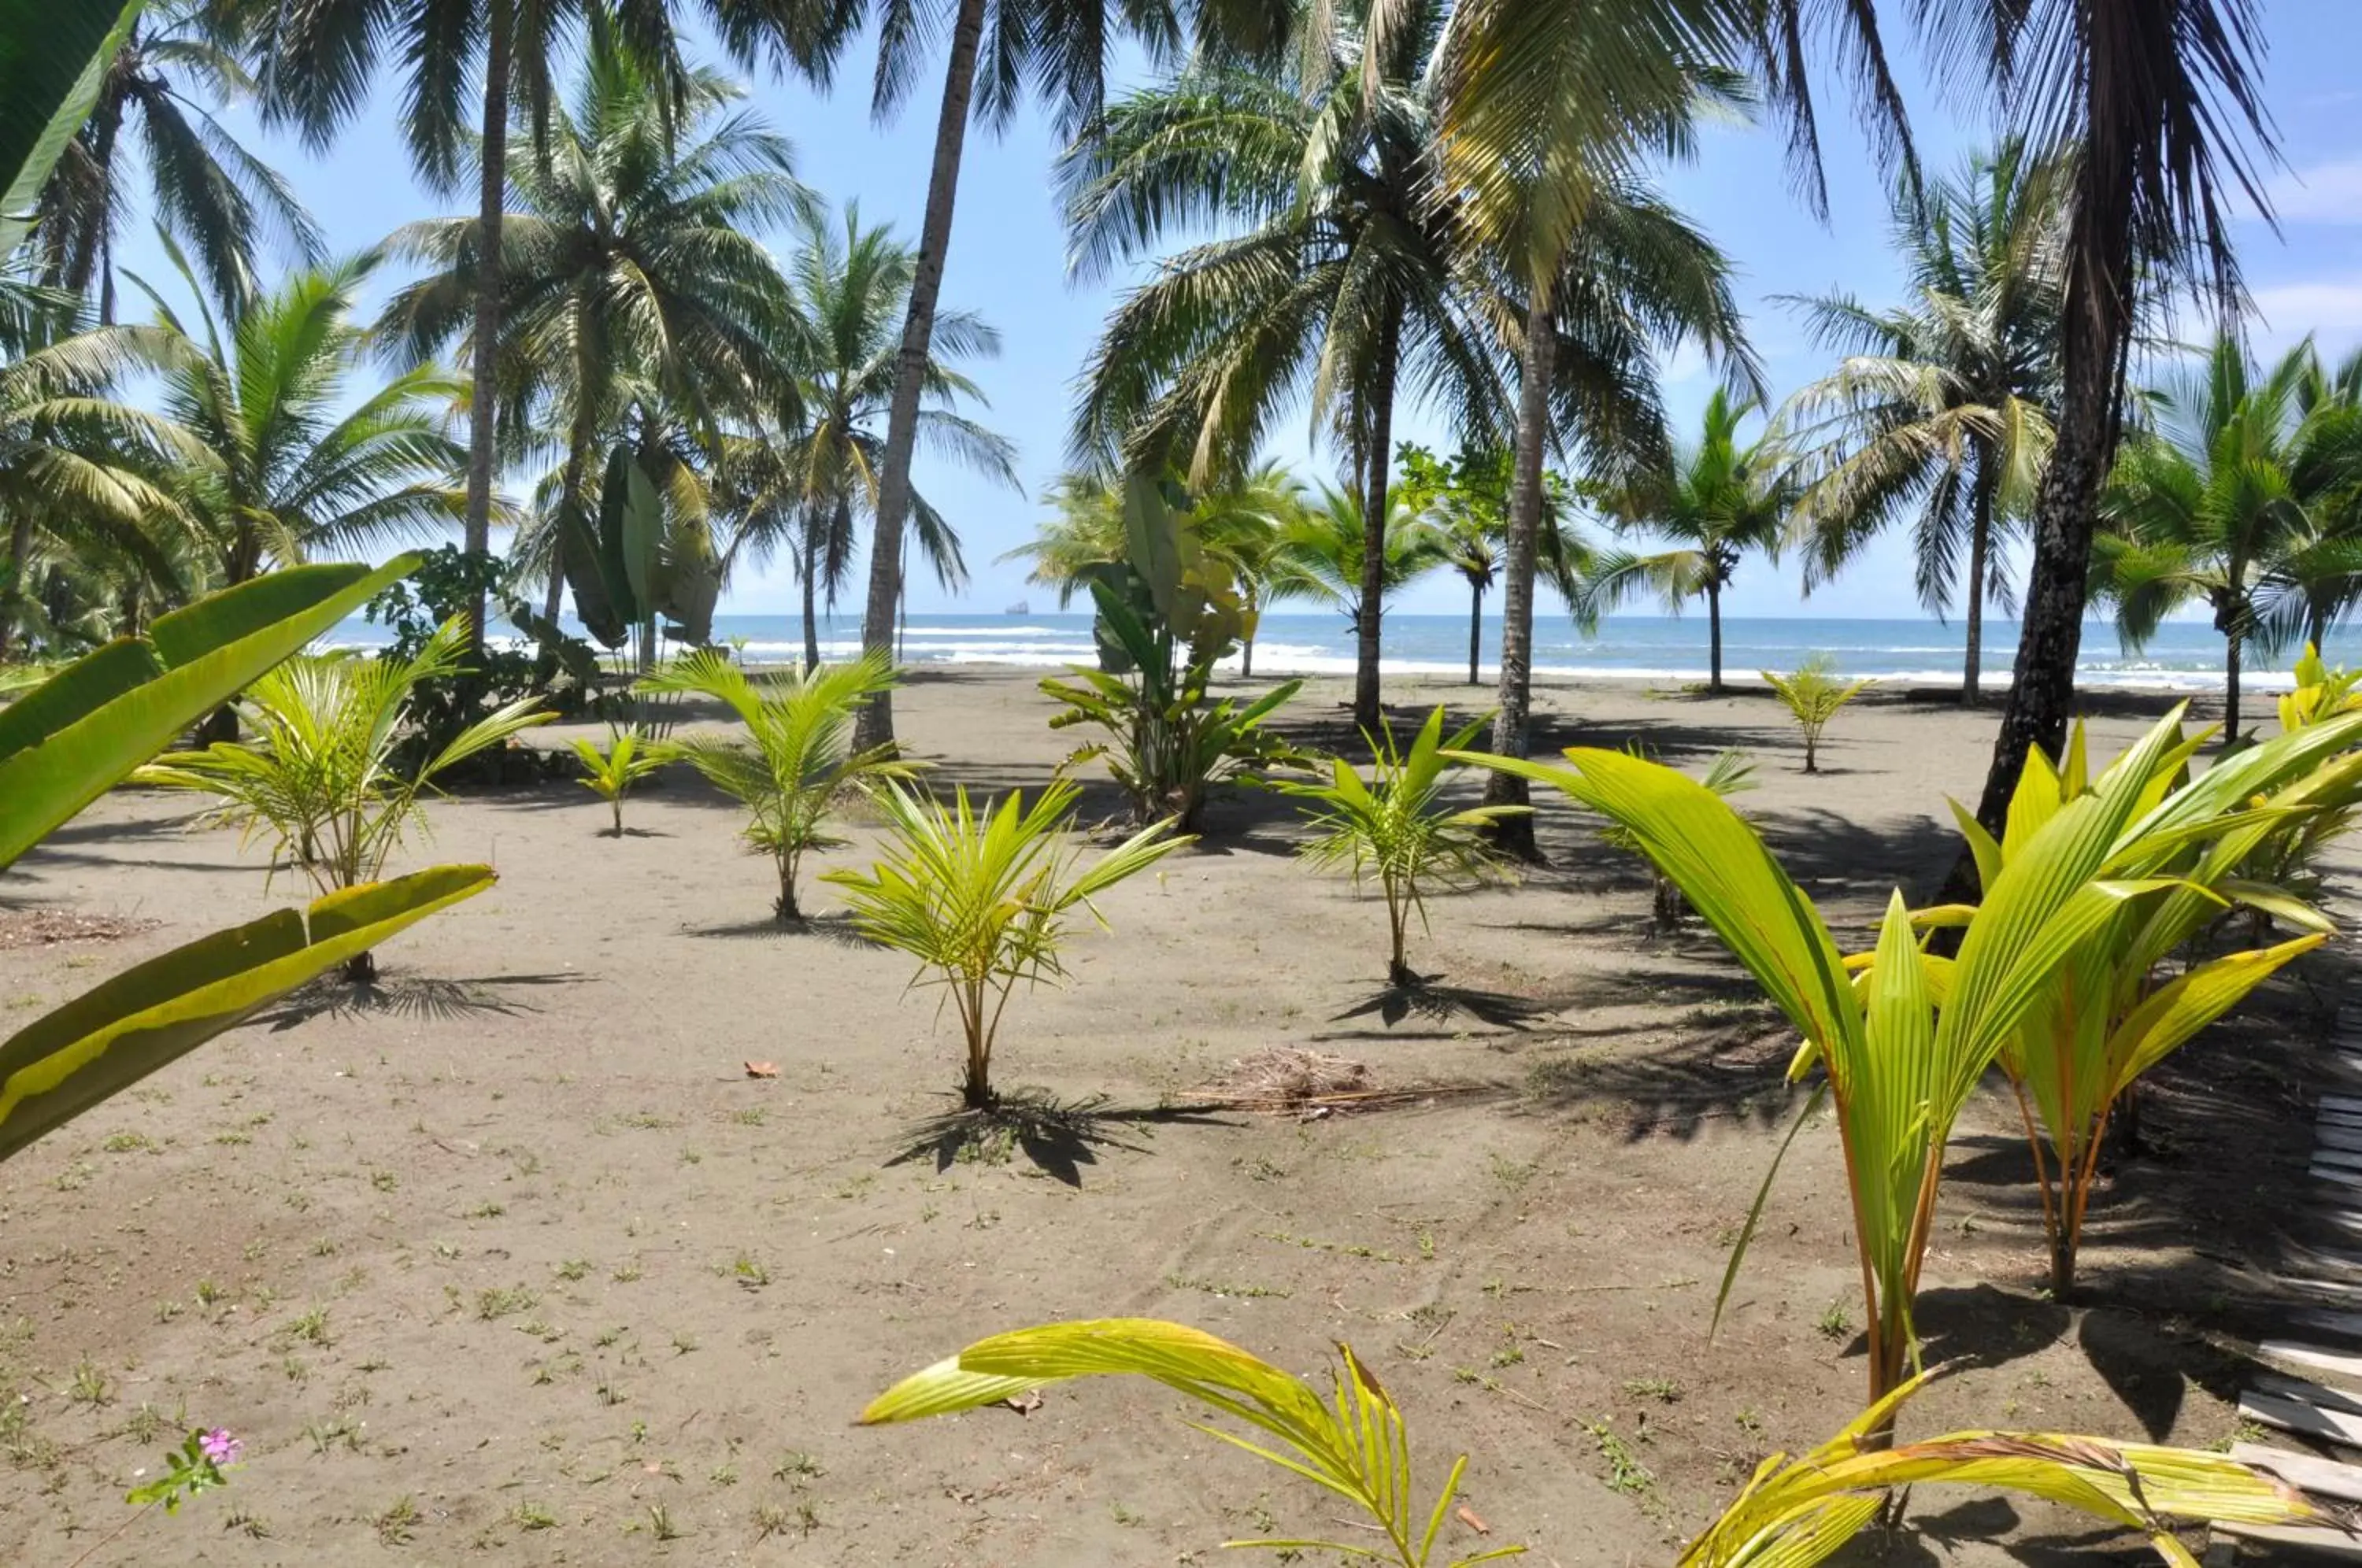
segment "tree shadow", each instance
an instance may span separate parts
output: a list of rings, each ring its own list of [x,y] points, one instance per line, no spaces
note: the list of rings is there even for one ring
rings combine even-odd
[[[809,915],[794,922],[784,922],[773,917],[679,928],[681,934],[706,939],[733,940],[816,940],[851,950],[883,951],[882,946],[862,933],[848,914]]]
[[[1769,1131],[1785,1125],[1805,1101],[1786,1086],[1785,1070],[1795,1045],[1783,1025],[1767,1029],[1734,1025],[1689,1034],[1654,1049],[1612,1053],[1594,1045],[1539,1056],[1527,1069],[1528,1103],[1554,1111],[1603,1104],[1617,1106],[1625,1116],[1624,1137],[1631,1143],[1662,1136],[1687,1141],[1697,1137],[1710,1122],[1724,1121],[1743,1130]]]
[[[378,1015],[435,1022],[488,1016],[513,1016],[541,1010],[523,999],[502,995],[496,988],[531,988],[578,984],[590,977],[576,973],[547,973],[454,978],[417,976],[384,977],[372,982],[353,982],[334,974],[313,979],[251,1021],[281,1032],[318,1018],[346,1018]]]
[[[1337,1024],[1376,1015],[1389,1031],[1413,1015],[1431,1025],[1445,1026],[1463,1018],[1514,1032],[1526,1032],[1557,1010],[1545,1000],[1506,993],[1441,984],[1442,976],[1411,976],[1403,981],[1388,983],[1368,998],[1332,1016],[1328,1021]]]
[[[1110,1110],[1103,1094],[1072,1101],[1059,1101],[1044,1089],[1015,1089],[982,1110],[962,1105],[913,1123],[903,1136],[901,1147],[884,1163],[890,1167],[932,1158],[938,1175],[958,1163],[1002,1164],[1021,1154],[1043,1172],[1072,1188],[1082,1186],[1082,1166],[1097,1165],[1101,1148],[1145,1154],[1154,1126],[1170,1124],[1233,1127],[1241,1124],[1218,1114],[1223,1108],[1212,1105],[1178,1104]]]

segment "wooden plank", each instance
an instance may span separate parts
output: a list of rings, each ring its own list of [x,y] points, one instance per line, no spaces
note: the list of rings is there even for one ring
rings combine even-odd
[[[2362,1397],[2308,1378],[2297,1377],[2260,1369],[2251,1375],[2252,1388],[2256,1393],[2306,1404],[2324,1412],[2362,1417]]]
[[[2302,1366],[2321,1375],[2362,1380],[2362,1354],[2292,1341],[2264,1341],[2258,1349],[2261,1354],[2284,1364]]]
[[[2340,1093],[2325,1093],[2321,1097],[2320,1105],[2322,1110],[2352,1116],[2362,1117],[2362,1098]]]
[[[2334,1528],[2293,1526],[2259,1526],[2217,1522],[2211,1527],[2214,1533],[2248,1542],[2289,1550],[2301,1551],[2348,1561],[2362,1562],[2362,1538]]]
[[[2315,1276],[2275,1274],[2268,1276],[2278,1288],[2327,1301],[2362,1306],[2362,1285]]]
[[[2330,1148],[2317,1148],[2312,1156],[2316,1165],[2327,1165],[2362,1172],[2362,1152],[2345,1151]]]
[[[2316,1155],[2322,1151],[2353,1154],[2362,1156],[2362,1127],[2344,1126],[2326,1121],[2315,1123]]]
[[[2322,1164],[2317,1161],[2309,1167],[2309,1175],[2314,1178],[2353,1188],[2362,1188],[2362,1171],[2341,1168]]]
[[[2326,1498],[2362,1503],[2362,1468],[2315,1456],[2254,1443],[2241,1442],[2233,1444],[2230,1458],[2274,1474],[2303,1491]]]

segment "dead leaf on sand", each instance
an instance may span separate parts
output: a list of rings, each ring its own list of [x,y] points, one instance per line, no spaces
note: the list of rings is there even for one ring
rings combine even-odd
[[[1000,1403],[1022,1415],[1029,1415],[1043,1404],[1043,1396],[1036,1390],[1029,1390],[1005,1398]]]
[[[759,1062],[749,1060],[743,1064],[745,1076],[750,1078],[765,1079],[775,1078],[779,1075],[777,1065],[768,1061]]]

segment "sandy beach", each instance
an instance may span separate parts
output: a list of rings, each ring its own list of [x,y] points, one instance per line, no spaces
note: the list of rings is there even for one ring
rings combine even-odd
[[[782,932],[732,806],[679,768],[605,838],[605,808],[575,782],[440,801],[404,861],[490,860],[502,884],[389,947],[378,1000],[324,989],[226,1036],[10,1163],[0,1184],[0,1386],[24,1392],[0,1421],[0,1534],[23,1563],[67,1563],[115,1522],[132,1474],[187,1423],[232,1425],[249,1445],[231,1492],[97,1551],[91,1562],[786,1562],[1065,1568],[1210,1562],[1228,1536],[1335,1529],[1341,1510],[1182,1423],[1181,1400],[1114,1382],[1051,1389],[1040,1408],[868,1431],[851,1419],[887,1384],[988,1332],[1063,1317],[1146,1315],[1191,1321],[1303,1373],[1350,1340],[1409,1412],[1428,1489],[1471,1455],[1453,1552],[1524,1540],[1544,1565],[1666,1563],[1769,1452],[1817,1442],[1860,1406],[1859,1276],[1833,1131],[1799,1137],[1716,1336],[1707,1330],[1730,1244],[1798,1100],[1782,1083],[1794,1038],[1708,933],[1650,937],[1649,876],[1562,801],[1541,802],[1547,866],[1508,887],[1433,900],[1412,961],[1456,1001],[1392,1021],[1374,1010],[1385,961],[1382,906],[1298,864],[1290,803],[1259,793],[1224,797],[1200,845],[1114,891],[1071,955],[1072,983],[1011,1003],[995,1072],[1096,1112],[1001,1157],[941,1162],[912,1129],[945,1106],[956,1037],[900,955],[866,947],[834,919]],[[2271,1328],[2256,1275],[2279,1261],[2302,1154],[2272,1135],[2298,1120],[2346,960],[2325,949],[2169,1066],[2144,1109],[2151,1154],[2107,1185],[2085,1254],[2092,1305],[2071,1315],[2041,1294],[2041,1224],[2015,1106],[1997,1078],[1963,1123],[1920,1307],[1929,1361],[1960,1366],[1905,1413],[1908,1434],[1986,1423],[2214,1445],[2234,1436],[2243,1338]],[[1944,793],[1975,800],[1998,712],[1874,693],[1838,717],[1816,776],[1775,702],[1597,682],[1540,688],[1538,745],[1631,744],[1692,771],[1735,745],[1757,765],[1743,807],[1854,948],[1893,886],[1928,895],[1957,851]],[[22,1020],[128,962],[294,898],[231,833],[187,831],[188,800],[119,791],[17,864],[0,910],[0,1008]],[[900,733],[944,780],[991,791],[1040,786],[1068,750],[1031,673],[922,671],[897,699]],[[1926,1493],[1909,1556],[2086,1563],[2138,1547],[2040,1507]],[[1207,1103],[1235,1062],[1285,1045],[1361,1064],[1383,1109],[1306,1118]],[[1312,683],[1287,712],[1298,739],[1344,745],[1343,682]],[[1389,687],[1395,713],[1481,711],[1488,694],[1444,680]],[[2166,703],[2126,696],[2092,722],[2094,756],[2111,756]],[[815,869],[863,862],[875,838],[859,821]],[[1085,818],[1111,817],[1119,800],[1092,769]]]

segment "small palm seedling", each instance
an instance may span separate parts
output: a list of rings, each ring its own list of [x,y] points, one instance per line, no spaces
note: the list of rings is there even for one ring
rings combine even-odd
[[[895,683],[890,665],[882,655],[780,675],[760,684],[722,650],[692,652],[642,681],[639,691],[703,695],[725,704],[745,726],[745,736],[696,733],[669,742],[673,755],[690,763],[713,785],[740,801],[749,813],[745,836],[754,849],[773,858],[779,886],[774,911],[783,924],[802,920],[798,896],[799,870],[805,855],[843,843],[827,829],[846,793],[869,790],[881,781],[911,777],[916,765],[897,759],[892,745],[859,751],[852,745],[855,720],[864,702]]]
[[[889,1424],[987,1407],[1051,1383],[1092,1375],[1142,1375],[1253,1430],[1253,1438],[1202,1424],[1198,1429],[1326,1489],[1368,1515],[1372,1534],[1349,1543],[1297,1539],[1237,1540],[1226,1544],[1292,1554],[1312,1550],[1399,1568],[1429,1568],[1454,1509],[1466,1457],[1456,1460],[1430,1509],[1415,1492],[1410,1435],[1399,1408],[1352,1348],[1341,1345],[1334,1398],[1233,1344],[1182,1324],[1122,1319],[1051,1324],[991,1337],[895,1385],[862,1412],[863,1424]],[[2317,1512],[2291,1491],[2223,1455],[2078,1436],[1970,1430],[1895,1446],[1881,1441],[1904,1401],[1926,1381],[1916,1376],[1861,1414],[1827,1444],[1792,1463],[1783,1454],[1766,1460],[1728,1509],[1683,1551],[1678,1568],[1811,1568],[1865,1529],[1895,1488],[1925,1484],[1981,1485],[2065,1503],[2147,1538],[2169,1563],[2191,1561],[2165,1523],[2169,1517],[2262,1526],[2313,1519]],[[1508,1544],[1451,1560],[1453,1568],[1520,1555],[1524,1547]]]
[[[669,743],[650,741],[636,726],[618,729],[611,726],[609,745],[604,753],[587,737],[576,737],[571,744],[585,770],[579,782],[608,802],[613,812],[612,837],[624,834],[623,806],[624,797],[636,783],[658,771],[673,756]]]
[[[1863,1283],[1871,1403],[1903,1385],[1918,1354],[1912,1308],[1935,1226],[1948,1143],[1957,1119],[1992,1066],[2045,1033],[2052,1011],[2083,1041],[2103,1040],[2110,1029],[2105,994],[2084,987],[2087,966],[2138,958],[2140,932],[2187,890],[2191,862],[2255,821],[2254,798],[2286,787],[2362,739],[2362,712],[2293,733],[2230,756],[2176,788],[2198,743],[2182,736],[2178,708],[2098,775],[2075,791],[2031,790],[2021,811],[2039,813],[2014,854],[1972,835],[1982,885],[1980,905],[1915,912],[1894,893],[1871,955],[1842,955],[1821,914],[1745,821],[1695,780],[1617,751],[1570,749],[1564,767],[1478,754],[1468,758],[1555,788],[1627,829],[1791,1020],[1804,1043],[1789,1069],[1792,1081],[1821,1069],[1843,1147]],[[1934,925],[1957,925],[1963,933],[1952,956],[1927,952],[1923,938]],[[1730,1255],[1735,1273],[1760,1209],[1760,1199]]]
[[[1816,656],[1785,676],[1769,670],[1759,672],[1788,708],[1802,733],[1805,752],[1804,772],[1817,773],[1817,747],[1826,727],[1838,711],[1871,683],[1867,679],[1845,685],[1835,677],[1833,663],[1825,656]]]
[[[419,801],[437,776],[470,756],[504,744],[520,731],[552,719],[532,697],[505,705],[468,728],[411,770],[400,767],[401,746],[413,727],[413,695],[422,684],[460,675],[466,638],[465,623],[456,618],[439,628],[413,657],[297,657],[257,679],[238,706],[256,738],[166,755],[133,775],[134,782],[194,790],[223,801],[215,817],[272,840],[273,870],[285,864],[305,875],[323,896],[377,880],[408,831],[425,822]],[[364,951],[347,961],[346,977],[364,984],[375,978],[373,957]]]
[[[1525,806],[1480,806],[1451,812],[1440,801],[1451,765],[1442,754],[1448,749],[1465,749],[1488,720],[1481,718],[1446,737],[1443,733],[1444,711],[1440,705],[1426,721],[1407,751],[1401,750],[1390,727],[1367,736],[1374,754],[1373,778],[1367,782],[1342,758],[1332,758],[1330,780],[1278,781],[1276,789],[1308,802],[1305,812],[1316,834],[1298,853],[1316,867],[1347,868],[1358,885],[1366,877],[1377,880],[1386,901],[1390,937],[1389,984],[1405,988],[1419,983],[1405,959],[1407,922],[1415,912],[1427,930],[1423,889],[1470,887],[1496,871],[1499,861],[1485,834],[1501,817],[1529,812]]]
[[[1043,789],[1028,805],[1014,790],[998,804],[974,808],[964,788],[948,806],[890,783],[878,796],[891,838],[888,854],[868,871],[832,871],[822,878],[847,889],[856,927],[870,939],[910,955],[921,964],[914,986],[930,980],[946,987],[959,1017],[967,1054],[961,1094],[969,1110],[988,1110],[998,1103],[988,1074],[999,1021],[1016,985],[1062,977],[1061,955],[1070,913],[1078,907],[1099,918],[1090,898],[1147,867],[1191,839],[1171,836],[1171,822],[1155,823],[1086,867],[1061,844],[1080,790],[1063,779]]]

